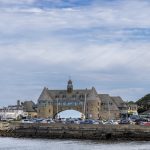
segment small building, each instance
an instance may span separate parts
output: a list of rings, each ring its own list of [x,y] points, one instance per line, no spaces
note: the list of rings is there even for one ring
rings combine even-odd
[[[133,115],[138,115],[138,105],[134,103],[129,103],[127,104],[128,108],[128,116]]]
[[[17,119],[24,115],[23,108],[20,104],[20,101],[17,101],[17,105],[11,105],[7,107],[0,108],[0,116],[1,120],[5,119],[9,119],[7,120],[12,119]]]
[[[140,116],[145,116],[150,118],[150,110],[148,110],[142,113],[140,113]]]
[[[0,108],[0,118],[1,120],[6,119],[6,120],[13,119],[19,119],[23,117],[27,117],[32,118],[37,117],[37,107],[34,102],[30,101],[25,101],[20,103],[20,100],[18,100],[17,103],[17,105],[11,105],[7,107]]]
[[[37,108],[36,104],[32,101],[26,101],[22,102],[23,112],[24,110],[24,116],[28,117],[29,118],[36,118],[37,116]]]

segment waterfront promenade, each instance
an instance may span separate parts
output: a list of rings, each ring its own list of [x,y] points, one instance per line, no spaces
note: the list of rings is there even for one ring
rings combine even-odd
[[[60,139],[80,139],[99,140],[131,140],[150,141],[150,127],[145,126],[133,125],[100,125],[80,124],[64,124],[58,123],[56,124],[11,124],[9,129],[1,131],[0,132],[0,136],[13,137],[18,137],[37,138],[41,138]]]

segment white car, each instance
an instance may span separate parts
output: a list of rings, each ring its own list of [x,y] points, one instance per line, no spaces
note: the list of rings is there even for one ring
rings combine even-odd
[[[28,119],[25,119],[20,122],[22,123],[34,123]]]

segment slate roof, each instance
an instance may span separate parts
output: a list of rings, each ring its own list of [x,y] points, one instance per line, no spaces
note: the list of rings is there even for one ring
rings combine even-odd
[[[94,87],[91,89],[76,89],[72,91],[74,92],[70,93],[67,93],[67,90],[49,90],[48,88],[44,88],[38,100],[38,101],[43,100],[55,100],[60,98],[66,100],[74,100],[79,99],[77,100],[85,99],[85,95],[86,93],[87,100],[93,100],[97,99],[97,93]]]
[[[35,103],[32,101],[26,101],[22,104],[23,106],[23,110],[26,112],[34,112],[37,111],[33,108],[35,108]]]
[[[68,93],[67,90],[49,90],[48,88],[44,88],[38,100],[39,101],[54,101],[58,99],[67,100],[78,100],[80,101],[85,100],[85,94],[87,97],[87,101],[92,100],[97,100],[101,101],[102,106],[102,110],[104,110],[109,111],[107,110],[114,111],[119,111],[121,107],[125,109],[128,108],[124,101],[120,98],[122,97],[112,97],[107,94],[98,94],[93,86],[91,89],[76,89],[71,92],[73,93]]]
[[[119,110],[117,106],[116,107],[116,103],[115,105],[114,102],[111,97],[107,94],[99,94],[100,99],[101,101],[102,109],[105,110],[111,110],[116,111],[114,110],[118,111]]]
[[[148,110],[142,113],[140,114],[150,114],[150,110]]]
[[[111,98],[115,104],[116,104],[118,108],[124,108],[128,109],[128,107],[124,101],[123,101],[121,97],[117,96],[118,97],[111,97]]]

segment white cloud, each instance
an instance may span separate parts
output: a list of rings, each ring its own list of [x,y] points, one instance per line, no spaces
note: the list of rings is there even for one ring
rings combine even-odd
[[[17,8],[12,9],[6,8],[1,10],[0,19],[1,17],[0,29],[1,33],[6,34],[6,38],[8,35],[8,41],[10,35],[14,36],[17,39],[21,32],[21,35],[28,33],[29,37],[36,32],[38,37],[43,30],[49,32],[57,31],[58,36],[56,37],[63,42],[57,43],[64,46],[63,50],[66,48],[64,45],[73,45],[70,49],[64,51],[68,51],[63,59],[58,58],[62,61],[68,60],[66,56],[73,56],[71,51],[72,48],[74,53],[74,45],[80,45],[81,42],[78,44],[74,41],[68,41],[73,43],[69,44],[63,39],[59,38],[59,31],[67,28],[74,29],[82,29],[86,28],[90,31],[92,28],[97,27],[101,28],[103,26],[117,29],[116,28],[120,29],[120,31],[116,31],[113,33],[119,34],[119,38],[123,38],[125,36],[128,38],[128,35],[124,35],[124,32],[121,31],[121,27],[122,28],[145,27],[150,25],[150,20],[148,19],[150,12],[148,3],[139,1],[133,2],[126,3],[122,3],[125,5],[118,6],[117,9],[113,7],[102,7],[104,6],[94,7],[92,6],[87,8],[57,9],[49,9],[45,10],[38,8],[25,8],[27,9]],[[149,67],[148,59],[149,55],[148,49],[149,45],[148,43],[144,44],[138,44],[138,48],[134,43],[132,45],[126,46],[124,44],[115,42],[114,44],[104,44],[100,45],[92,44],[89,42],[86,47],[85,44],[80,51],[75,53],[74,57],[79,59],[83,61],[82,66],[86,68],[98,69],[102,67],[106,67],[119,64],[124,65],[129,62],[131,66],[136,66],[135,65],[143,67]],[[42,42],[46,39],[40,41],[41,45],[37,44],[37,48],[32,46],[30,42],[25,44],[16,44],[12,47],[6,49],[17,49],[18,53],[23,53],[19,49],[23,49],[27,46],[28,50],[32,48],[32,52],[28,53],[27,49],[25,53],[28,58],[39,55],[44,54],[46,50],[44,49],[49,49],[48,42]],[[104,37],[113,39],[116,35],[108,34],[106,30],[102,35],[96,34],[92,36],[98,38]],[[55,56],[59,56],[59,50],[53,52]],[[61,46],[54,46],[52,49],[60,49]],[[139,14],[135,16],[139,10],[145,10]],[[145,58],[144,61],[148,61],[146,64],[143,63],[143,57]],[[58,39],[54,42],[52,39],[51,43],[55,43]],[[91,9],[91,11],[87,11],[87,9]],[[73,57],[71,57],[71,60],[74,60]],[[42,47],[44,50],[40,50]],[[37,49],[35,53],[34,49]],[[55,50],[49,50],[51,52]],[[29,54],[33,52],[33,55]],[[48,37],[51,39],[54,35],[52,37]],[[107,59],[107,62],[104,61]],[[86,62],[90,62],[90,64]],[[4,41],[5,44],[5,38]],[[86,54],[86,56],[83,55]],[[23,58],[23,56],[20,57]],[[142,56],[142,58],[139,57]]]
[[[30,4],[38,0],[0,0],[0,3],[3,4]]]
[[[138,1],[140,0],[131,1],[127,0],[114,6],[106,5],[105,6],[98,4],[98,6],[94,5],[84,7],[64,8],[59,9],[57,8],[46,8],[42,9],[33,5],[31,6],[35,1],[31,0],[26,1],[24,0],[14,0],[10,1],[4,0],[0,0],[0,4],[15,4],[12,8],[7,5],[2,5],[0,11],[0,53],[1,71],[4,74],[9,72],[3,72],[6,68],[5,63],[13,65],[10,72],[21,71],[17,67],[18,64],[23,64],[23,68],[33,67],[37,66],[41,68],[44,66],[48,66],[49,74],[53,71],[67,74],[71,71],[71,74],[88,74],[87,78],[91,77],[94,81],[99,81],[97,84],[103,81],[115,82],[119,82],[121,85],[125,80],[128,84],[133,80],[136,82],[149,82],[150,64],[149,57],[150,59],[149,42],[150,39],[148,33],[144,38],[147,40],[143,40],[143,35],[142,31],[138,35],[133,32],[135,27],[137,31],[145,28],[149,31],[150,27],[150,11],[149,7],[150,5],[148,1]],[[135,87],[130,87],[121,91],[115,90],[115,91],[108,89],[112,94],[119,95],[131,95],[130,100],[132,96],[132,88],[137,89],[134,95],[138,93],[139,86]],[[26,7],[20,7],[20,4],[24,4],[28,4]],[[137,36],[142,36],[140,40],[136,40]],[[145,91],[146,87],[139,88]],[[100,73],[105,71],[104,76]],[[131,29],[130,31],[126,31],[125,29]],[[124,70],[124,74],[122,74],[122,70]],[[94,76],[92,72],[98,72],[94,74]],[[34,71],[41,71],[41,69],[37,70]]]
[[[80,28],[105,27],[127,28],[132,27],[150,27],[150,20],[148,19],[150,14],[150,10],[149,8],[150,4],[147,2],[140,1],[136,0],[137,1],[127,1],[124,3],[118,4],[120,5],[115,7],[107,6],[94,6],[82,8],[77,8],[51,9],[45,9],[30,7],[23,8],[16,5],[16,7],[12,8],[7,7],[1,8],[1,13],[0,17],[3,19],[6,19],[2,17],[4,17],[10,15],[12,18],[9,23],[10,23],[14,20],[18,20],[17,21],[14,25],[19,26],[26,25],[25,22],[30,22],[29,26],[37,22],[40,23],[37,27],[42,24],[43,25],[42,27],[48,26],[48,27],[53,29],[64,28]],[[29,0],[29,2],[33,2],[31,1]],[[143,10],[139,12],[139,10]],[[37,15],[34,13],[38,13]]]
[[[13,59],[22,62],[26,62],[30,61],[34,62],[38,62],[51,65],[55,65],[60,64],[65,66],[69,65],[73,66],[74,70],[83,71],[97,71],[103,69],[108,70],[112,68],[118,68],[123,67],[129,71],[131,70],[137,73],[140,71],[140,74],[147,72],[150,73],[150,64],[149,60],[150,56],[150,52],[147,47],[150,47],[150,44],[140,43],[131,43],[127,45],[120,43],[115,43],[104,45],[89,44],[82,46],[78,43],[71,41],[72,43],[66,41],[54,36],[53,38],[46,39],[34,42],[35,41],[30,41],[13,44],[1,46],[0,49],[0,56],[1,60]],[[37,57],[39,59],[33,59]]]
[[[147,91],[148,93],[147,89],[145,92],[145,89],[143,88],[133,88],[129,87],[131,88],[126,88],[114,89],[109,91],[111,95],[114,95],[112,96],[117,95],[122,95],[123,99],[127,101],[133,100],[131,101],[133,101],[137,100],[141,98],[141,95],[145,95],[146,93]]]

